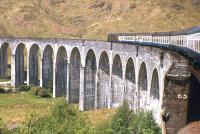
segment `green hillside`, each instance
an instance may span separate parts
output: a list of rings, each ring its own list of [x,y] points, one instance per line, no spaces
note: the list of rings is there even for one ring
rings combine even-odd
[[[166,31],[172,31],[190,27],[200,25],[200,0],[0,0],[0,35],[2,36],[45,37],[73,38],[77,38],[105,40],[108,33],[111,32],[143,32]]]

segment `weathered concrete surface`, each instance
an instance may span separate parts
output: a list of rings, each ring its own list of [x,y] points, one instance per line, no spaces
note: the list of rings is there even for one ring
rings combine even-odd
[[[138,86],[138,92],[139,90],[138,95],[139,99],[139,103],[138,106],[139,104],[139,109],[144,109],[147,105],[147,81],[148,83],[147,78],[147,72],[145,63],[142,63],[140,67],[139,75]]]
[[[79,99],[80,87],[80,75],[81,59],[80,54],[78,48],[74,48],[72,51],[70,61],[70,67],[69,82],[69,102],[72,103],[79,103]]]
[[[122,64],[121,59],[119,55],[116,55],[114,58],[113,62],[112,71],[112,85],[111,83],[112,87],[111,89],[112,95],[112,107],[117,107],[122,104],[123,100],[124,92],[124,88],[122,69]]]
[[[90,51],[87,53],[86,60],[85,71],[84,75],[85,75],[84,81],[85,79],[84,86],[85,86],[84,89],[84,106],[85,110],[87,110],[94,109],[95,107],[95,98],[96,82],[96,69],[97,71],[96,62],[95,54],[92,50],[88,50]]]
[[[25,74],[24,66],[24,62],[25,58],[24,55],[24,51],[26,51],[25,48],[24,44],[19,44],[19,45],[16,49],[16,53],[15,51],[14,55],[12,55],[12,64],[13,66],[14,65],[14,69],[11,65],[12,70],[11,71],[11,79],[13,84],[11,85],[18,86],[23,85],[26,77],[25,78],[24,72]],[[13,81],[13,80],[15,80],[14,84]],[[15,63],[13,64],[13,61]]]
[[[135,101],[137,97],[136,89],[135,74],[135,69],[134,64],[132,58],[129,58],[126,65],[125,78],[125,94],[124,99],[128,100],[129,104],[129,107],[132,109],[136,109],[137,104],[136,103]]]
[[[67,65],[68,67],[67,62],[67,55],[66,51],[64,47],[60,47],[58,51],[56,62],[56,89],[55,93],[56,91],[56,96],[66,96],[67,94],[66,95],[67,91],[67,68],[68,70]]]
[[[0,51],[1,51],[0,56],[0,66],[1,64],[0,69],[0,74],[2,75],[0,75],[2,79],[6,79],[8,76],[8,49],[10,49],[9,45],[6,43],[5,43],[1,46],[1,50]]]
[[[38,86],[40,84],[39,81],[40,81],[39,78],[39,72],[40,68],[38,67],[40,67],[39,63],[41,63],[40,59],[38,58],[42,56],[41,55],[39,47],[37,44],[35,44],[31,47],[29,55],[29,84],[30,84]]]
[[[109,107],[109,103],[108,103],[110,88],[109,84],[110,80],[110,71],[109,62],[109,58],[106,52],[103,52],[100,57],[98,72],[98,76],[97,91],[97,108],[107,108]]]
[[[159,82],[159,78],[157,69],[154,69],[151,82],[150,92],[150,96],[149,103],[151,104],[150,106],[150,110],[151,108],[153,112],[155,117],[158,119],[159,119],[159,113],[157,112],[159,108],[159,104],[158,106],[160,98],[159,89],[160,89],[159,85],[160,87]]]
[[[54,55],[52,47],[49,44],[45,49],[43,53],[42,66],[42,86],[46,88],[50,88],[53,87],[53,59]]]
[[[65,96],[70,103],[79,103],[79,110],[88,110],[98,108],[115,108],[122,104],[123,100],[128,100],[130,108],[137,111],[141,109],[152,110],[155,117],[158,123],[161,123],[160,116],[161,109],[170,113],[170,117],[166,125],[168,133],[176,132],[187,123],[187,110],[188,100],[177,100],[178,93],[188,93],[190,83],[188,83],[191,74],[190,65],[184,57],[170,51],[152,47],[145,46],[116,43],[97,41],[71,40],[59,39],[43,39],[9,38],[11,39],[2,38],[0,41],[0,48],[5,42],[9,45],[12,51],[11,75],[12,74],[11,82],[13,86],[18,86],[23,84],[26,79],[24,75],[24,62],[27,58],[27,83],[31,85],[31,83],[46,87],[48,86],[48,82],[52,80],[54,97],[61,96]],[[27,50],[28,57],[24,58],[24,50]],[[38,53],[40,52],[42,59],[41,59],[33,53]],[[172,125],[178,122],[183,122],[178,125]],[[38,65],[40,60],[42,62],[40,66]],[[34,46],[38,46],[33,50]]]

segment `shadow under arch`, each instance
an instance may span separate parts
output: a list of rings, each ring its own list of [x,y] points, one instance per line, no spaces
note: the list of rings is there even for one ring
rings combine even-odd
[[[105,51],[103,52],[102,52],[101,56],[100,56],[98,72],[98,76],[97,93],[97,108],[107,108],[108,106],[108,102],[109,96],[107,95],[111,94],[109,92],[110,86],[109,88],[110,76],[110,72],[109,59],[108,55]]]
[[[6,41],[5,43],[3,43],[0,49],[0,78],[6,80],[10,80],[11,78],[11,62],[12,50],[10,46]]]
[[[138,89],[139,93],[138,98],[139,96],[138,101],[139,101],[138,108],[143,109],[146,107],[147,103],[147,73],[145,61],[144,63],[143,61],[140,67],[139,73],[138,84]]]
[[[56,61],[56,83],[55,87],[56,89],[55,93],[56,91],[56,96],[58,97],[62,96],[66,96],[67,86],[67,52],[65,48],[66,47],[61,46],[58,50],[57,52]]]
[[[15,86],[17,86],[24,85],[25,81],[26,79],[27,81],[27,58],[25,58],[27,55],[27,50],[24,44],[20,43],[17,47],[15,53]]]
[[[156,116],[156,120],[159,120],[160,114],[159,116],[158,110],[160,107],[160,92],[159,81],[158,70],[155,68],[153,71],[151,82],[150,93],[150,105],[151,103],[150,108],[151,109],[154,115],[155,118]]]
[[[126,65],[125,76],[126,87],[125,88],[125,99],[128,101],[130,109],[136,109],[134,108],[135,106],[136,90],[135,75],[135,70],[134,63],[132,58],[129,58]]]
[[[53,91],[53,63],[54,59],[53,61],[54,57],[53,59],[54,55],[53,48],[49,45],[47,45],[44,50],[43,54],[42,63],[42,85],[44,88],[48,88],[49,90]]]
[[[40,82],[40,72],[41,56],[41,51],[38,45],[37,44],[33,44],[30,49],[29,54],[29,83],[36,86],[39,86]]]
[[[157,69],[154,69],[153,72],[151,82],[150,97],[154,100],[159,100],[160,99],[159,90],[159,80],[158,73]]]
[[[113,108],[120,106],[118,105],[122,104],[123,100],[124,88],[122,74],[122,64],[121,59],[118,53],[117,56],[116,54],[113,60],[112,71],[112,84],[111,82],[112,90],[112,107],[115,107]]]
[[[81,62],[81,58],[80,53],[77,47],[73,48],[73,49],[71,53],[70,60],[70,66],[69,83],[69,102],[72,103],[79,103],[80,91],[80,74]]]
[[[194,74],[191,74],[190,88],[188,96],[188,110],[187,119],[187,123],[196,122],[194,121],[199,121],[200,119],[200,83],[197,78],[196,78]]]
[[[84,77],[84,109],[87,110],[94,109],[95,107],[95,97],[96,75],[97,66],[96,63],[96,57],[94,52],[92,49],[88,51],[87,55],[85,60],[86,60],[85,70],[84,75],[85,79]]]

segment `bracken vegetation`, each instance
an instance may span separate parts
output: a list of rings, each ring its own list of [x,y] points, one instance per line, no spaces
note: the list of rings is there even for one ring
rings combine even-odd
[[[195,26],[200,24],[200,0],[0,0],[0,35],[3,36],[43,37],[73,38],[96,39],[101,39],[106,40],[108,32],[137,32],[172,31]]]
[[[46,115],[41,117],[36,114],[31,114],[30,118],[22,125],[17,128],[12,130],[8,130],[6,126],[2,122],[0,125],[0,132],[7,134],[11,133],[20,134],[51,134],[49,133],[56,134],[66,134],[64,133],[71,134],[134,134],[132,133],[139,134],[157,134],[161,133],[160,129],[155,122],[152,116],[151,112],[146,112],[142,111],[137,113],[135,113],[128,108],[128,103],[124,102],[122,106],[118,108],[114,114],[99,124],[95,126],[91,126],[85,115],[79,112],[76,106],[71,104],[67,104],[65,100],[62,100],[55,104],[50,113]]]
[[[25,125],[20,128],[19,127],[16,131],[16,133],[22,133],[41,134],[50,134],[48,133],[57,134],[62,134],[66,133],[73,134],[83,134],[88,133],[89,129],[89,127],[86,122],[83,116],[80,115],[75,105],[73,105],[67,104],[64,100],[62,101],[57,103],[53,108],[49,114],[43,117],[38,118],[34,118],[38,116],[36,115],[32,115]]]

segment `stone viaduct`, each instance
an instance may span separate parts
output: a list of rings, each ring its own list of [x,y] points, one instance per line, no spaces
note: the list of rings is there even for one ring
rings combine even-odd
[[[160,112],[164,110],[164,115],[167,119],[166,124],[167,133],[176,133],[179,129],[183,127],[188,123],[199,119],[199,111],[195,111],[200,107],[198,104],[200,97],[194,95],[200,92],[195,90],[199,87],[199,78],[196,74],[200,71],[193,66],[190,59],[179,53],[169,49],[161,48],[149,45],[142,45],[142,41],[131,44],[127,42],[122,42],[114,40],[106,41],[73,40],[61,39],[22,38],[15,37],[10,38],[0,38],[0,74],[3,79],[9,77],[9,67],[10,67],[11,85],[16,87],[27,83],[27,85],[35,85],[47,88],[52,83],[54,97],[65,96],[69,103],[79,103],[79,110],[87,110],[103,108],[115,108],[121,105],[124,100],[128,100],[130,108],[136,111],[141,109],[152,110],[156,120],[161,124]],[[191,100],[194,105],[189,106]],[[191,97],[197,97],[193,101]],[[11,66],[9,66],[9,61]]]

